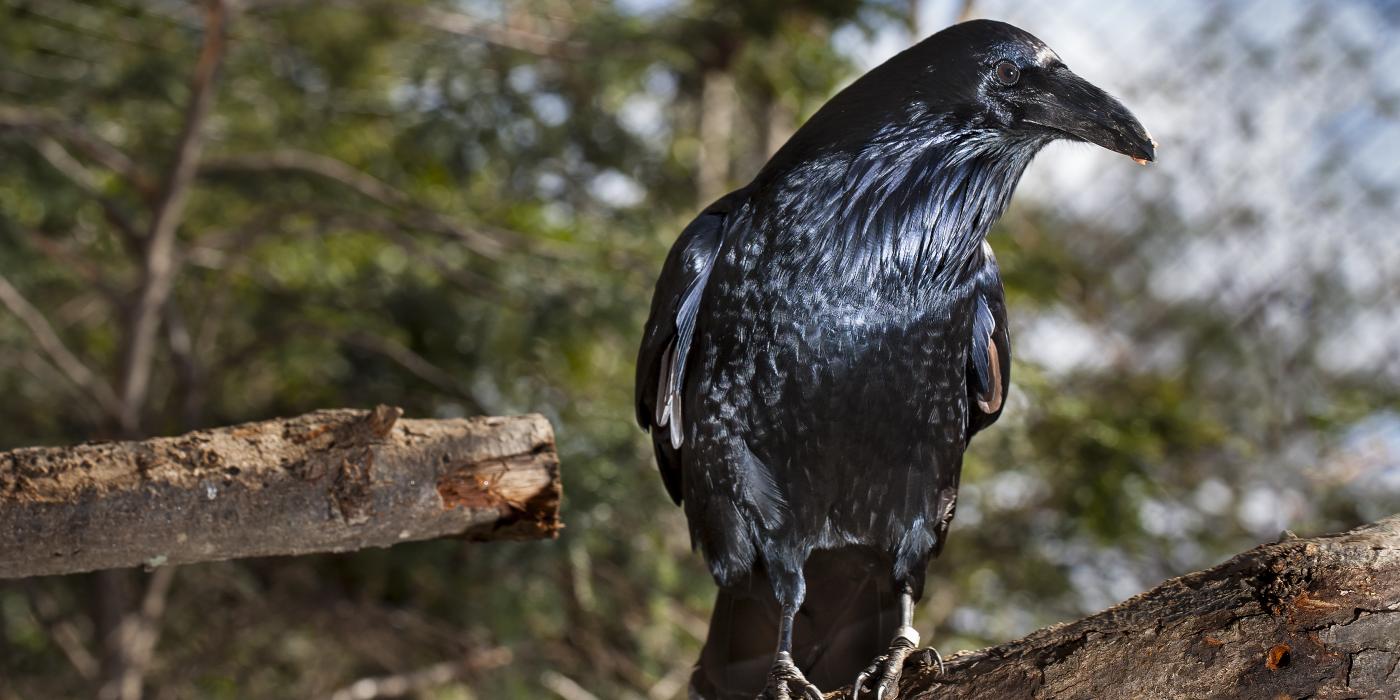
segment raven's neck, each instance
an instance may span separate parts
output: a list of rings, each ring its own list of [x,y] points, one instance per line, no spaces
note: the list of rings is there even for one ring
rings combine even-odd
[[[806,192],[807,196],[779,197],[787,203],[803,202],[802,206],[780,206],[779,227],[795,235],[812,256],[809,272],[833,274],[857,283],[896,278],[918,283],[953,284],[968,271],[988,232],[1007,207],[1017,182],[1045,141],[1015,141],[999,135],[973,131],[945,131],[938,135],[906,134],[893,129],[854,153],[831,153],[781,175],[780,189],[789,193]]]

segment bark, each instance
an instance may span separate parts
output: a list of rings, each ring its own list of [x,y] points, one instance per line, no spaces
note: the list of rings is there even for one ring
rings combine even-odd
[[[69,448],[25,448],[0,454],[0,579],[143,565],[152,566],[245,557],[346,551],[445,536],[479,540],[554,537],[560,528],[558,464],[550,424],[541,416],[434,420],[399,420],[400,409],[380,407],[372,411],[336,410],[136,442],[93,443]]]
[[[906,665],[901,699],[1017,698],[1094,699],[1127,698],[1400,698],[1400,519],[1398,515],[1343,534],[1304,539],[1292,537],[1248,551],[1216,567],[1174,579],[1099,614],[1072,623],[1050,627],[1004,645],[952,656],[942,677],[921,658]]]

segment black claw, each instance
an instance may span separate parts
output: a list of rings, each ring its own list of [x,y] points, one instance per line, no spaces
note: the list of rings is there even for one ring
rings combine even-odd
[[[938,670],[938,676],[946,675],[946,668],[944,660],[938,650],[932,647],[921,650],[924,655],[923,665],[936,665]]]
[[[775,700],[790,700],[793,687],[797,689],[805,700],[823,700],[823,695],[819,688],[807,680],[792,660],[790,654],[780,653],[775,660],[769,674],[767,684],[764,690],[759,696],[760,700],[771,698]]]
[[[880,670],[880,659],[877,660],[860,673],[853,685],[850,700],[859,700],[862,692],[867,690],[866,683],[876,676]]]
[[[866,683],[878,676],[878,682],[873,686],[874,700],[885,700],[896,696],[905,661],[915,649],[914,643],[907,638],[897,637],[891,644],[887,653],[876,659],[874,663],[859,674],[852,686],[850,700],[860,700],[861,694],[867,691]],[[939,666],[942,670],[942,661],[936,650],[930,649]]]
[[[860,672],[852,686],[850,700],[858,700],[861,693],[867,680],[874,675],[876,668],[872,666]]]

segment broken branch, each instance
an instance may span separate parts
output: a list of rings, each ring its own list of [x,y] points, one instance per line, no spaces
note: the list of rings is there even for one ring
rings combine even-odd
[[[478,540],[554,537],[560,528],[558,464],[550,425],[542,416],[400,421],[401,410],[382,406],[372,411],[334,410],[136,442],[93,443],[67,448],[25,448],[0,454],[0,579],[143,565],[154,566],[245,557],[348,551],[447,536]]]

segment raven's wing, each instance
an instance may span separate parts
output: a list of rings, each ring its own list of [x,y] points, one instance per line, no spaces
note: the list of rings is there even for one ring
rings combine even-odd
[[[1003,287],[996,261],[990,246],[984,243],[982,251],[984,259],[983,267],[978,271],[974,286],[974,319],[967,371],[969,404],[968,439],[997,420],[1001,413],[1010,383],[1011,354]]]
[[[701,301],[708,278],[721,246],[727,215],[741,198],[744,190],[728,194],[705,209],[684,229],[670,251],[657,282],[637,362],[635,390],[636,418],[641,427],[651,433],[658,467],[668,492],[677,505],[682,500],[680,450],[684,441],[682,417],[682,393],[686,368]]]

